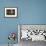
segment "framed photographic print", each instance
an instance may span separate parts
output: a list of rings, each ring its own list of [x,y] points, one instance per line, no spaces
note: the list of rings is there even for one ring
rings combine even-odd
[[[17,8],[5,8],[5,17],[17,17]]]

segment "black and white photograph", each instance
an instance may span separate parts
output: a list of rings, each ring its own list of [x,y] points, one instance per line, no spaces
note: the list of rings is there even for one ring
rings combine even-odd
[[[5,17],[17,17],[17,8],[5,8]]]

